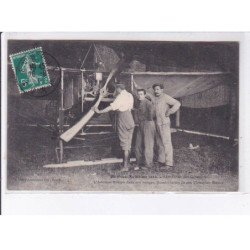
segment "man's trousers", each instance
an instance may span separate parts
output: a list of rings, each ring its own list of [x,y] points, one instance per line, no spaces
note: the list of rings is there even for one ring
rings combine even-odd
[[[153,162],[154,150],[154,144],[156,132],[155,123],[154,121],[143,121],[139,123],[139,124],[136,136],[135,151],[136,159],[138,164],[144,164],[149,167],[152,166]]]
[[[163,163],[169,166],[173,166],[173,148],[171,138],[170,122],[166,123],[168,124],[156,124],[156,141],[158,153],[158,162]]]
[[[120,144],[121,147],[123,151],[127,151],[131,150],[131,146],[132,142],[134,128],[135,126],[134,122],[133,117],[130,111],[126,111],[122,112],[118,112],[118,120],[117,127]]]

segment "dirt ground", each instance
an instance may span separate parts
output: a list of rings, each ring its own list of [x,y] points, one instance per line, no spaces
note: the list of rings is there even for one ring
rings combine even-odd
[[[110,164],[91,166],[68,168],[61,168],[47,169],[43,167],[46,164],[55,163],[56,159],[55,148],[58,143],[56,139],[41,129],[28,127],[20,127],[17,129],[9,129],[7,180],[7,186],[8,190],[28,190],[67,191],[148,191],[154,192],[159,191],[171,191],[175,192],[192,191],[238,191],[238,145],[232,145],[226,140],[210,138],[177,132],[172,134],[172,138],[174,149],[174,154],[175,168],[171,171],[161,171],[156,168],[149,171],[133,171],[122,173],[119,170],[119,164]],[[80,144],[86,147],[79,149],[71,149],[65,150],[65,160],[91,160],[114,157],[110,145],[117,145],[117,139],[115,135],[104,135],[97,137],[87,137],[85,141]],[[198,149],[188,149],[191,142],[194,146],[199,145]]]

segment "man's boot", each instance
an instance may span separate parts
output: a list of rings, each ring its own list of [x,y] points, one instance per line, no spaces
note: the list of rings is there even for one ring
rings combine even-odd
[[[124,151],[123,166],[121,169],[122,172],[128,172],[129,170],[129,152],[130,151],[126,150]]]

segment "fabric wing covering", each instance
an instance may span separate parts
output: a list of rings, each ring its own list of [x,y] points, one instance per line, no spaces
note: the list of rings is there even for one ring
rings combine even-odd
[[[155,83],[164,83],[164,91],[171,96],[178,99],[182,100],[182,106],[193,108],[206,108],[219,106],[228,104],[229,100],[230,90],[230,86],[233,82],[233,79],[231,75],[226,73],[220,73],[194,74],[189,73],[185,74],[180,72],[175,74],[157,73],[159,74],[154,73],[150,74],[149,72],[141,73],[134,73],[133,79],[136,84],[141,87],[152,93],[152,85]]]

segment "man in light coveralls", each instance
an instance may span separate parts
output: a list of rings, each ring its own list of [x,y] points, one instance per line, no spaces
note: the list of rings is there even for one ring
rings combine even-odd
[[[164,88],[162,84],[158,83],[153,85],[154,95],[152,96],[152,100],[154,104],[156,113],[156,142],[158,150],[158,161],[160,165],[164,168],[169,169],[173,167],[173,148],[171,139],[170,120],[169,116],[175,113],[179,109],[181,105],[179,101],[166,94],[163,92]]]

